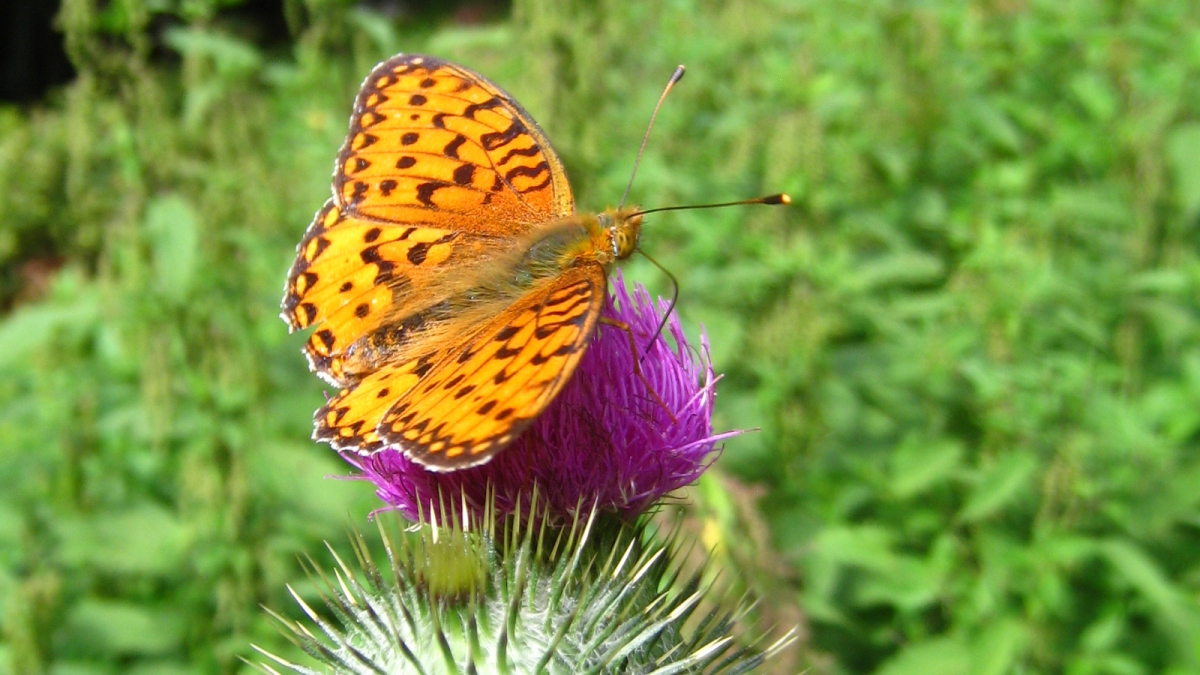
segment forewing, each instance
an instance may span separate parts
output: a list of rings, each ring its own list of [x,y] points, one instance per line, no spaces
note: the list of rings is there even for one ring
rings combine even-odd
[[[348,215],[331,199],[317,214],[297,249],[297,257],[288,276],[281,316],[292,330],[316,327],[305,348],[311,368],[337,386],[343,386],[349,381],[340,356],[356,341],[417,314],[438,300],[437,288],[448,292],[446,284],[437,282],[450,271],[475,266],[491,253],[498,240],[431,227],[389,225]]]
[[[573,200],[564,169],[538,125],[515,100],[486,78],[462,67],[422,55],[398,55],[378,65],[365,80],[356,102],[349,135],[339,155],[334,180],[334,192],[340,206],[355,213],[393,223],[434,226],[457,231],[511,237],[574,211]]]
[[[481,329],[473,338],[456,347],[433,366],[422,382],[397,401],[382,419],[378,432],[385,445],[397,447],[422,464],[436,470],[455,470],[482,463],[511,442],[553,399],[575,370],[598,320],[607,287],[603,268],[596,263],[570,269],[553,281],[525,295]]]

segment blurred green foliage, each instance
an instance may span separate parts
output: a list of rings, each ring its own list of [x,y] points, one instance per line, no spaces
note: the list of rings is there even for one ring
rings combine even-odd
[[[0,109],[0,303],[11,308],[0,320],[0,673],[234,673],[252,641],[289,654],[257,606],[286,607],[284,584],[301,578],[295,560],[377,505],[367,486],[324,479],[346,468],[306,438],[322,392],[275,313],[296,240],[329,191],[329,175],[357,84],[374,63],[398,51],[424,51],[477,68],[516,95],[542,124],[566,162],[582,207],[599,208],[618,199],[659,88],[678,61],[690,68],[662,114],[632,195],[647,207],[790,191],[796,206],[666,214],[648,220],[642,244],[680,277],[682,317],[708,328],[722,382],[721,425],[763,429],[729,443],[722,470],[767,488],[759,504],[790,573],[775,574],[805,611],[812,662],[819,673],[1124,674],[1197,672],[1200,662],[1200,10],[1191,0],[790,1],[636,3],[523,0],[504,21],[475,27],[397,17],[335,0],[288,0],[292,44],[266,49],[221,11],[237,0],[66,0],[59,21],[80,77],[36,109]],[[634,260],[630,275],[666,289],[653,267]]]

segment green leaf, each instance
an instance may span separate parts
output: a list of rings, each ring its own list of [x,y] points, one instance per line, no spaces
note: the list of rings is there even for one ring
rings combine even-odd
[[[53,669],[49,671],[51,675],[118,675],[119,669],[111,663],[100,660],[80,660],[68,658],[54,660]]]
[[[254,45],[237,37],[209,29],[190,27],[171,27],[165,31],[165,42],[185,56],[211,59],[219,75],[229,79],[243,78],[258,71],[262,64],[262,57]]]
[[[892,549],[893,532],[878,526],[840,527],[829,527],[819,534],[813,544],[813,555],[840,564],[857,566],[868,569],[889,570],[896,559]]]
[[[901,652],[884,663],[880,669],[876,671],[877,675],[967,675],[973,673],[972,655],[970,649],[959,640],[951,637],[943,637],[915,643],[905,647]]]
[[[1176,656],[1193,668],[1197,665],[1198,649],[1200,645],[1200,609],[1188,594],[1174,584],[1152,557],[1134,543],[1122,540],[1113,539],[1101,544],[1101,551],[1115,572],[1136,589],[1155,609],[1153,616],[1171,637],[1176,647]]]
[[[960,466],[963,453],[960,445],[952,441],[941,440],[932,442],[920,440],[916,437],[911,437],[896,449],[892,457],[891,474],[888,486],[894,495],[900,499],[907,499],[915,496],[938,484],[945,483],[951,479]]]
[[[177,302],[184,300],[189,292],[197,262],[200,227],[196,213],[187,200],[177,195],[164,195],[153,198],[146,207],[145,228],[151,242],[157,290],[166,297]]]
[[[1119,104],[1117,96],[1108,80],[1096,73],[1084,72],[1075,76],[1070,83],[1070,90],[1086,111],[1099,121],[1109,121],[1117,114]]]
[[[1003,509],[1019,498],[1037,469],[1037,461],[1030,453],[1016,452],[1000,460],[982,476],[957,518],[964,523],[982,520]]]
[[[20,364],[38,349],[47,346],[58,331],[68,329],[77,330],[90,328],[100,315],[99,308],[94,294],[86,293],[68,304],[47,303],[31,304],[19,309],[0,321],[0,367]]]
[[[55,529],[59,539],[58,559],[62,564],[73,567],[82,567],[113,574],[187,577],[186,555],[191,541],[191,533],[175,515],[157,506],[143,504],[127,510],[103,511],[87,516],[60,519]]]
[[[976,638],[972,654],[972,675],[1003,675],[1014,672],[1014,666],[1025,651],[1029,640],[1028,633],[1020,620],[1012,617],[988,621],[986,629]]]
[[[1010,118],[1000,109],[986,100],[978,100],[972,107],[979,127],[994,144],[1006,151],[1015,153],[1021,149],[1021,134]]]
[[[1200,214],[1200,123],[1188,123],[1173,129],[1166,141],[1166,155],[1172,174],[1176,199],[1181,207],[1186,221],[1194,221]]]
[[[176,614],[127,602],[92,599],[85,599],[69,610],[65,628],[69,643],[78,650],[91,654],[117,656],[165,654],[180,647],[185,626]]]
[[[889,287],[925,284],[933,281],[944,274],[944,266],[940,258],[918,251],[905,251],[879,257],[859,265],[853,276],[849,279],[856,291],[863,292]]]
[[[371,39],[380,54],[385,55],[383,58],[402,50],[398,47],[401,43],[396,30],[396,24],[392,18],[385,16],[374,10],[362,7],[354,7],[348,14],[349,21]]]
[[[246,457],[248,478],[253,489],[280,502],[291,512],[302,516],[306,522],[321,522],[328,527],[341,527],[357,502],[370,494],[359,481],[340,481],[330,477],[350,474],[350,466],[343,463],[325,446],[308,443],[291,443],[273,442],[258,447]]]
[[[911,556],[895,555],[888,567],[878,569],[876,574],[871,574],[857,584],[855,604],[865,607],[882,604],[893,606],[904,612],[916,612],[937,602],[942,586],[942,580],[936,568],[925,561]]]
[[[196,666],[173,660],[165,659],[161,660],[141,660],[126,671],[126,675],[198,675],[199,671]]]

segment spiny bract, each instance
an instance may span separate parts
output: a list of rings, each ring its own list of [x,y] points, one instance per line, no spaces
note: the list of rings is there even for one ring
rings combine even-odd
[[[606,520],[593,514],[563,530],[516,525],[519,516],[509,517],[502,526],[463,531],[463,527],[423,527],[418,533],[390,534],[380,527],[390,566],[390,579],[372,562],[363,535],[352,536],[358,569],[338,558],[332,577],[310,561],[313,576],[320,578],[324,603],[333,621],[320,615],[293,591],[293,596],[324,636],[319,638],[308,627],[273,612],[293,641],[322,664],[321,671],[293,663],[261,650],[277,666],[306,675],[326,672],[344,675],[475,673],[538,673],[580,675],[588,673],[673,674],[728,674],[748,672],[791,640],[791,633],[765,649],[738,645],[732,633],[736,613],[720,609],[712,587],[702,582],[702,570],[684,577],[674,560],[674,537],[664,544],[648,533],[645,525]],[[261,671],[279,675],[273,666],[263,663]]]

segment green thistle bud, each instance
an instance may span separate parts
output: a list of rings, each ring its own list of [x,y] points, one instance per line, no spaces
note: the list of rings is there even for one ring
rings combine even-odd
[[[352,534],[357,567],[337,557],[332,576],[309,560],[310,574],[319,580],[330,621],[292,593],[321,635],[272,611],[290,639],[324,665],[320,672],[260,650],[272,663],[257,664],[261,671],[278,675],[277,667],[306,675],[322,672],[350,675],[474,673],[485,674],[561,674],[637,673],[659,675],[690,673],[729,674],[748,672],[793,639],[791,633],[765,649],[738,645],[732,631],[741,611],[723,611],[701,569],[681,579],[675,535],[661,543],[641,520],[635,524],[593,515],[560,529],[537,517],[527,526],[516,513],[496,527],[422,526],[418,532],[391,532],[379,525],[390,568],[386,574],[372,560],[364,536]]]

